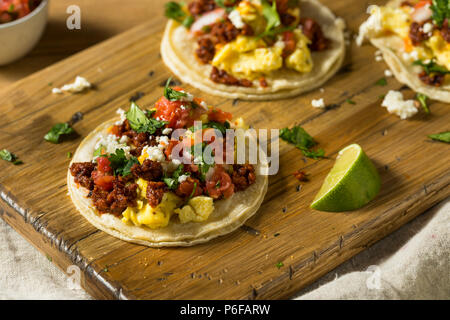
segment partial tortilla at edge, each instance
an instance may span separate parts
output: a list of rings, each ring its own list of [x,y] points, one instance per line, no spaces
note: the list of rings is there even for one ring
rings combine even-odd
[[[254,168],[257,175],[256,182],[244,191],[238,192],[228,199],[215,201],[215,209],[207,221],[198,223],[194,222],[182,224],[172,219],[167,227],[159,229],[153,229],[143,226],[137,226],[125,224],[118,218],[111,214],[99,214],[93,206],[91,199],[87,198],[87,190],[77,185],[68,169],[67,182],[70,197],[78,210],[87,220],[97,228],[117,238],[131,242],[152,247],[175,246],[189,246],[209,241],[214,238],[231,232],[243,225],[245,221],[255,214],[259,208],[267,191],[268,181],[267,175],[259,174],[267,165],[259,164]],[[108,129],[118,119],[115,119],[104,123],[98,127],[83,140],[74,155],[71,163],[91,161],[93,152],[98,139],[98,134],[106,134]]]
[[[164,62],[179,79],[194,86],[201,90],[211,94],[233,99],[237,98],[247,100],[266,100],[287,98],[319,87],[335,74],[341,66],[345,57],[345,44],[343,31],[334,14],[326,7],[315,0],[301,0],[301,16],[314,18],[322,26],[325,36],[331,40],[331,48],[321,52],[312,52],[314,67],[310,73],[303,74],[284,68],[265,77],[269,85],[269,88],[253,87],[249,88],[236,86],[230,86],[212,82],[209,78],[212,66],[208,64],[201,64],[195,56],[196,42],[189,34],[185,27],[171,20],[167,23],[161,45],[161,54]]]
[[[437,100],[447,103],[450,103],[450,85],[439,87],[428,86],[421,81],[416,74],[412,65],[407,65],[399,56],[399,43],[401,39],[399,37],[391,36],[386,36],[388,37],[374,38],[370,39],[371,43],[381,51],[384,59],[398,81],[405,84],[415,91],[427,95],[430,99]]]

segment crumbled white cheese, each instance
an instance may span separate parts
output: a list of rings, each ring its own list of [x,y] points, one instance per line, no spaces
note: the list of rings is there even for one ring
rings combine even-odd
[[[118,108],[116,112],[119,116],[120,114],[120,120],[115,123],[115,125],[121,125],[126,119],[126,115],[125,111],[121,108]]]
[[[123,135],[119,140],[120,143],[123,144],[127,144],[129,140],[129,137],[125,135]]]
[[[167,135],[168,135],[174,130],[170,128],[165,128],[164,130],[163,128],[162,134]]]
[[[160,150],[164,150],[168,147],[169,143],[169,138],[166,136],[159,136],[155,138],[158,143],[158,147]]]
[[[361,46],[365,38],[369,36],[376,35],[382,30],[382,18],[381,14],[380,7],[374,5],[370,5],[367,10],[370,16],[359,28],[359,33],[356,39],[357,46]]]
[[[402,55],[403,60],[405,60],[407,62],[415,61],[419,59],[418,51],[414,50],[409,53],[405,52]]]
[[[390,90],[382,102],[382,106],[387,108],[388,112],[398,115],[402,120],[411,117],[416,114],[418,110],[415,105],[414,100],[404,100],[402,93],[398,91]]]
[[[379,62],[383,60],[382,52],[379,50],[378,49],[375,53],[375,59],[378,63]]]
[[[229,13],[228,17],[234,26],[238,29],[239,29],[243,28],[245,24],[244,23],[242,18],[238,10],[235,9]]]
[[[324,108],[325,106],[324,99],[322,98],[317,100],[313,99],[311,103],[313,107],[318,108]]]
[[[384,72],[384,75],[387,77],[392,77],[393,75],[393,74],[390,70],[386,69]]]
[[[65,92],[78,93],[83,91],[86,89],[91,88],[92,85],[84,78],[80,76],[77,76],[74,82],[70,84],[67,84],[60,88],[56,88],[52,89],[52,92],[58,94]]]
[[[153,161],[161,162],[165,161],[165,156],[162,150],[158,147],[152,146],[147,146],[143,148],[142,153],[143,155],[147,154],[149,159]]]
[[[185,91],[181,90],[179,91],[186,94],[186,96],[181,96],[179,100],[181,101],[185,101],[192,102],[194,100],[194,96],[191,94]]]
[[[433,24],[429,22],[428,22],[424,24],[423,27],[423,32],[426,33],[430,33],[433,29]]]
[[[101,147],[104,148],[105,153],[109,154],[113,154],[114,153],[119,149],[123,149],[127,158],[131,157],[130,153],[130,149],[131,149],[122,138],[121,138],[119,142],[119,138],[115,135],[111,134],[105,135],[100,134],[97,138],[98,139],[94,150],[96,150]],[[97,157],[94,157],[94,161],[95,159]]]
[[[379,62],[383,60],[383,57],[381,56],[375,56],[375,61]]]
[[[179,175],[178,182],[181,183],[183,182],[186,181],[189,176],[190,175],[181,175],[180,177]]]
[[[206,102],[205,101],[201,101],[200,104],[200,106],[207,110],[208,108],[208,106]]]

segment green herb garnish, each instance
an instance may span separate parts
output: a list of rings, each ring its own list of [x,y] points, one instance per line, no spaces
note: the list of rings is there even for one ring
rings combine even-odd
[[[446,131],[448,132],[440,132],[442,133],[428,135],[428,137],[436,141],[444,142],[446,143],[450,143],[450,131]]]
[[[357,103],[355,102],[354,101],[350,99],[346,99],[346,102],[353,105]]]
[[[51,129],[44,137],[45,140],[52,143],[57,144],[60,142],[60,139],[62,135],[68,135],[73,133],[74,131],[70,126],[68,123],[59,123],[55,125],[54,125]]]
[[[72,158],[72,152],[67,152],[66,156],[68,159]]]
[[[448,70],[444,67],[439,65],[433,60],[429,61],[431,62],[426,63],[421,60],[417,60],[413,62],[413,65],[417,65],[422,67],[426,73],[428,75],[432,73],[436,73],[444,75],[446,74],[450,74],[450,71]]]
[[[150,134],[154,134],[157,130],[162,128],[167,122],[158,120],[151,118],[149,118],[145,112],[139,108],[139,106],[134,102],[132,102],[130,109],[126,114],[127,119],[132,129],[139,133],[146,132]]]
[[[122,149],[117,149],[114,154],[105,155],[101,155],[102,157],[106,157],[110,162],[110,166],[113,170],[115,176],[127,176],[131,174],[131,167],[135,164],[139,164],[139,162],[137,158],[132,156],[128,159],[125,154],[125,151]]]
[[[271,6],[266,0],[262,0],[262,13],[264,17],[267,21],[265,32],[269,31],[281,25],[281,21],[278,12],[277,13],[276,1],[273,1]]]
[[[183,175],[188,175],[191,173],[185,173],[184,170],[184,165],[182,164],[180,164],[177,168],[172,174],[171,177],[167,176],[164,177],[163,180],[166,184],[170,190],[174,190],[178,187],[179,183],[178,178]]]
[[[224,3],[226,2],[232,4],[234,4],[236,0],[214,0],[216,4],[220,7],[224,9],[228,12],[230,12],[235,8],[232,6],[228,6]]]
[[[450,2],[447,0],[434,0],[432,1],[432,5],[430,8],[432,11],[432,18],[435,24],[441,29],[442,25],[446,18],[450,20]]]
[[[295,145],[298,149],[302,150],[304,156],[315,159],[322,158],[324,157],[324,150],[321,149],[317,150],[310,149],[318,144],[315,141],[304,129],[299,126],[294,126],[292,129],[284,128],[280,130],[280,137],[284,140]]]
[[[10,13],[13,13],[15,8],[14,4],[11,4],[8,9],[9,14]]]
[[[387,82],[386,78],[383,78],[379,79],[376,83],[375,81],[375,85],[384,86],[388,85],[387,84]]]
[[[191,28],[190,27],[195,20],[194,17],[191,16],[187,14],[179,3],[171,1],[165,4],[165,16],[178,22],[182,24],[187,28]]]
[[[6,149],[2,149],[4,150],[0,150],[0,158],[3,160],[13,163],[15,165],[19,165],[24,163],[20,160],[19,160],[17,156]]]
[[[170,89],[170,85],[172,78],[169,78],[166,83],[164,90],[164,95],[167,100],[172,101],[177,101],[182,99],[183,98],[188,96],[187,93],[178,91],[171,88]]]
[[[277,268],[279,269],[284,266],[284,263],[282,262],[278,262],[276,265]]]
[[[416,98],[420,103],[425,113],[430,114],[430,110],[427,104],[428,95],[427,97],[426,95],[421,93],[417,93]]]

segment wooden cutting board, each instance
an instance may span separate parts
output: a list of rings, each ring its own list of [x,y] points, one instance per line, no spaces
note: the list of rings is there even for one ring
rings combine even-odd
[[[300,289],[404,224],[450,194],[449,145],[430,141],[425,135],[449,130],[449,105],[431,102],[432,115],[420,113],[409,120],[402,120],[382,109],[380,96],[390,89],[400,90],[409,98],[415,94],[390,77],[387,86],[374,85],[376,81],[384,76],[385,64],[374,60],[375,49],[368,45],[358,48],[353,44],[341,71],[323,87],[325,92],[317,90],[296,98],[271,102],[253,102],[233,101],[206,95],[186,84],[186,88],[211,103],[244,118],[256,128],[279,128],[300,124],[319,142],[329,158],[318,161],[303,158],[300,151],[284,142],[280,142],[280,172],[275,176],[270,176],[268,193],[259,212],[237,231],[204,244],[186,248],[155,249],[120,241],[94,228],[76,211],[69,198],[65,179],[69,162],[66,152],[73,152],[84,137],[101,122],[114,116],[118,107],[127,108],[131,97],[143,93],[138,103],[143,106],[151,106],[162,94],[162,85],[170,75],[159,56],[159,46],[165,21],[160,11],[149,22],[32,75],[0,92],[0,149],[6,148],[18,155],[25,164],[18,166],[0,160],[0,216],[64,271],[72,264],[82,269],[82,286],[96,298],[145,299],[248,299],[289,298]],[[310,210],[309,206],[340,149],[351,143],[359,143],[377,166],[383,182],[381,192],[375,200],[361,210],[344,213],[328,213]],[[46,143],[42,138],[54,123],[67,121],[77,112],[82,112],[85,118],[73,126],[80,137],[57,145]],[[366,2],[330,1],[324,1],[338,15],[343,17],[354,32],[365,17]],[[75,95],[52,95],[51,88],[72,81],[79,74],[95,84],[95,90]],[[300,184],[291,174],[301,168],[309,174],[310,181]],[[324,98],[327,109],[311,108],[311,99]],[[347,99],[353,100],[357,104],[348,104]]]

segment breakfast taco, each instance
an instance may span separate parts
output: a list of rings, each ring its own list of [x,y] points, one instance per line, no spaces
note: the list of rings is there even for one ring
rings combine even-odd
[[[448,0],[441,0],[409,1],[396,0],[388,2],[385,6],[369,6],[368,11],[370,16],[360,27],[357,43],[361,45],[365,37],[381,51],[384,59],[391,69],[397,80],[407,85],[415,91],[426,95],[433,99],[449,103],[450,97],[450,5]]]
[[[232,115],[219,109],[207,106],[205,102],[178,88],[165,87],[164,95],[155,104],[154,109],[144,110],[132,103],[128,113],[119,108],[120,118],[113,119],[102,124],[86,137],[75,153],[68,172],[68,189],[73,202],[81,214],[96,227],[120,239],[153,247],[168,246],[188,246],[207,241],[215,237],[231,232],[240,226],[258,210],[267,191],[268,179],[262,170],[267,167],[261,162],[254,165],[247,163],[237,164],[235,160],[237,146],[228,139],[228,133],[246,128],[242,118],[232,121]]]
[[[345,24],[342,19],[337,19],[329,9],[315,0],[195,0],[186,5],[170,2],[166,6],[166,16],[170,18],[165,30],[161,46],[161,55],[166,65],[182,80],[208,93],[229,98],[256,100],[278,99],[293,96],[319,87],[337,72],[343,61],[345,54],[344,30]]]

